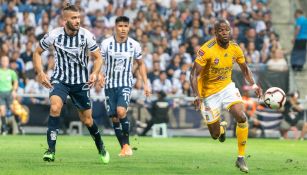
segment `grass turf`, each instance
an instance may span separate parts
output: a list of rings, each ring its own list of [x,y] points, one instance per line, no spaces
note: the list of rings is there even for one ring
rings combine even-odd
[[[0,174],[10,175],[11,174],[33,175],[50,174],[57,175],[68,174],[78,175],[93,174],[117,174],[134,175],[141,174],[148,175],[155,174],[159,175],[166,174],[215,174],[222,175],[243,174],[234,165],[237,152],[236,139],[227,139],[225,143],[221,143],[208,138],[179,138],[155,139],[148,137],[131,137],[132,147],[136,148],[132,157],[126,158],[119,158],[118,154],[120,150],[117,141],[115,137],[103,137],[104,141],[112,159],[108,165],[103,165],[100,161],[94,144],[90,136],[58,136],[57,149],[55,162],[45,162],[41,159],[47,146],[45,136],[0,136]],[[298,175],[307,173],[307,141],[292,141],[265,139],[249,139],[247,146],[247,163],[250,170],[250,174],[286,175],[293,174]]]

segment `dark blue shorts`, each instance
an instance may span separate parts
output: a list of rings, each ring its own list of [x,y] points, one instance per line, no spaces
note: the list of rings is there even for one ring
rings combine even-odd
[[[117,114],[116,109],[118,106],[123,107],[127,109],[129,104],[130,104],[130,101],[131,87],[116,87],[118,88],[113,88],[105,89],[105,96],[106,96],[105,100],[105,104],[107,112],[107,115],[110,117],[116,116]]]
[[[80,110],[86,110],[91,108],[91,104],[90,93],[88,84],[82,83],[84,84],[75,84],[73,85],[67,84],[60,82],[55,82],[57,83],[53,83],[53,88],[50,90],[49,97],[53,96],[51,95],[55,95],[59,96],[62,99],[63,103],[66,103],[67,97],[69,95],[74,105]]]

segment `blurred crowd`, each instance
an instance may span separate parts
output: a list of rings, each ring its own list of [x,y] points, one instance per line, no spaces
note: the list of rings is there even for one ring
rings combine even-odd
[[[10,68],[17,72],[19,85],[18,94],[49,94],[48,90],[39,85],[36,79],[33,67],[32,58],[34,50],[39,40],[49,31],[57,27],[63,26],[64,22],[61,16],[61,9],[68,3],[75,4],[81,7],[81,26],[95,34],[98,45],[104,39],[113,35],[113,29],[116,17],[122,15],[129,16],[131,25],[130,36],[141,43],[143,51],[143,57],[146,64],[151,85],[154,93],[163,91],[166,95],[185,96],[192,96],[189,80],[189,76],[192,64],[196,56],[195,54],[202,44],[214,36],[214,24],[217,18],[227,18],[232,26],[232,39],[239,44],[245,54],[246,60],[249,65],[263,68],[274,71],[288,71],[288,66],[284,51],[281,46],[278,34],[274,31],[271,20],[272,16],[270,9],[268,8],[269,0],[72,0],[68,1],[52,0],[0,0],[0,54],[8,56],[10,60]],[[54,59],[53,50],[51,49],[43,53],[43,63],[45,71],[51,76],[54,66]],[[136,78],[135,85],[131,95],[132,102],[144,104],[144,99],[140,99],[142,91],[141,81]],[[104,91],[97,86],[90,90],[94,101],[103,101]],[[23,98],[23,103],[49,103],[47,98]],[[257,126],[257,121],[253,124]]]
[[[269,69],[277,71],[285,71],[288,67],[279,41],[279,37],[272,28],[271,15],[267,0],[158,0],[154,1],[150,0],[71,0],[70,3],[79,5],[82,9],[81,25],[95,34],[98,43],[113,34],[113,30],[115,18],[120,15],[127,15],[131,21],[131,27],[130,36],[141,43],[144,51],[143,55],[148,70],[148,74],[154,93],[163,90],[167,94],[191,96],[191,91],[189,81],[188,82],[191,66],[195,58],[195,53],[203,43],[213,37],[214,33],[213,25],[217,18],[225,18],[229,20],[233,29],[233,40],[237,42],[243,50],[249,64],[258,65],[265,65]],[[46,33],[54,28],[63,26],[63,20],[61,16],[61,9],[68,2],[57,0],[14,0],[10,1],[1,1],[0,18],[0,36],[1,54],[10,56],[10,67],[18,73],[19,79],[19,93],[31,93],[46,94],[48,91],[37,84],[33,68],[32,59],[33,52],[37,43]],[[54,64],[53,50],[44,52],[43,63],[46,71],[51,75]],[[141,85],[136,81],[136,89],[141,89]]]

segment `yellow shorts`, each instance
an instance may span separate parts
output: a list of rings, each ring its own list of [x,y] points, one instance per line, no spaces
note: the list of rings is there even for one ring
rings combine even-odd
[[[221,109],[225,108],[225,109],[229,110],[230,107],[234,104],[243,102],[239,90],[236,88],[234,83],[232,82],[219,92],[210,96],[205,98],[202,100],[201,113],[204,119],[206,120],[207,124],[211,124],[219,120],[221,112]]]

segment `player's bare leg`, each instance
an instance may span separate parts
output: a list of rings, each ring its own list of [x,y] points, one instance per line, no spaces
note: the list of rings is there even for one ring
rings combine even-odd
[[[236,132],[238,145],[238,157],[236,162],[236,166],[243,172],[248,172],[248,168],[246,164],[244,159],[245,153],[245,146],[247,141],[248,135],[248,125],[246,116],[244,112],[244,108],[242,103],[238,103],[231,106],[229,111],[236,120],[237,122]]]
[[[224,122],[220,122],[220,120],[218,120],[212,123],[208,124],[208,128],[211,136],[214,140],[219,139],[220,142],[224,142],[226,138],[226,132],[227,122],[223,121]]]

